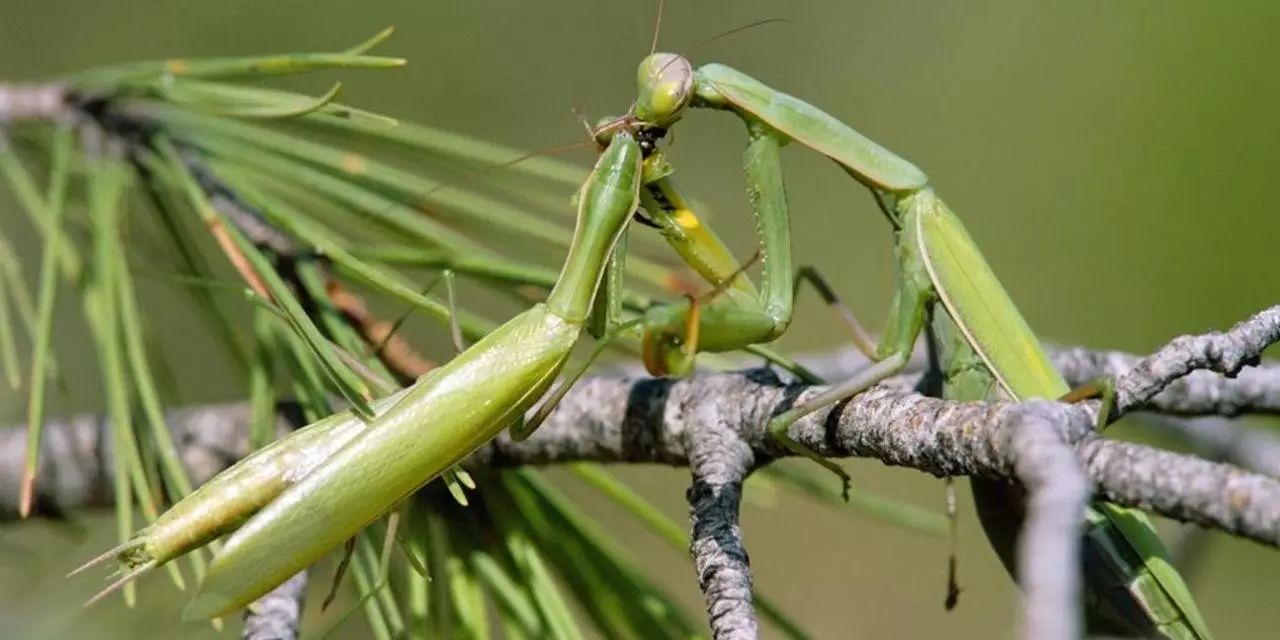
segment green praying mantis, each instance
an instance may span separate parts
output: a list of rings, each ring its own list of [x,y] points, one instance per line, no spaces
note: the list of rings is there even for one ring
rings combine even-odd
[[[578,222],[565,265],[547,300],[516,316],[443,366],[424,375],[411,387],[374,405],[375,419],[367,424],[351,412],[341,413],[302,429],[238,463],[183,500],[121,546],[89,564],[115,556],[127,572],[111,588],[234,530],[214,561],[183,616],[191,619],[219,617],[249,603],[343,542],[519,419],[544,395],[562,369],[593,314],[593,299],[612,262],[610,257],[636,207],[643,165],[639,145],[625,132],[608,144],[580,193]],[[208,207],[189,175],[185,187],[197,206]],[[287,553],[279,549],[280,540],[297,541]]]
[[[857,345],[873,362],[847,380],[772,419],[768,430],[787,446],[832,468],[847,481],[845,473],[788,438],[787,429],[799,418],[866,389],[903,369],[928,318],[933,317],[948,398],[975,400],[989,399],[1002,393],[1014,399],[1060,398],[1071,392],[955,214],[934,194],[921,170],[821,110],[722,64],[708,64],[695,71],[688,60],[676,54],[652,53],[640,63],[637,98],[627,115],[602,123],[598,134],[607,139],[613,130],[635,131],[655,145],[690,107],[728,111],[738,116],[747,127],[746,175],[766,258],[765,291],[759,306],[744,306],[731,296],[704,309],[669,307],[653,311],[647,324],[646,363],[653,373],[687,373],[689,360],[696,351],[738,347],[741,340],[769,340],[783,331],[790,316],[790,287],[789,258],[788,221],[777,149],[794,140],[832,159],[853,178],[870,189],[894,230],[897,289],[883,337],[875,347],[851,318]],[[1209,630],[1146,515],[1134,510],[1098,502],[1088,507],[1086,537],[1089,630],[1188,638],[1210,638]],[[650,184],[646,208],[668,235],[698,228],[673,246],[708,279],[731,277],[738,267],[730,260],[699,260],[699,256],[724,256],[713,233],[700,227],[692,213],[659,182]],[[1019,522],[999,504],[1011,500],[1006,487],[978,480],[974,491],[986,530],[1008,566]]]

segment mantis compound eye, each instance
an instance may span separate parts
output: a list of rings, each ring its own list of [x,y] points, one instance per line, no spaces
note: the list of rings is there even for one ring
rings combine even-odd
[[[640,63],[637,75],[638,90],[634,113],[638,119],[664,129],[668,127],[679,119],[693,96],[694,80],[692,67],[688,59],[676,54],[666,53],[656,53],[648,56]]]

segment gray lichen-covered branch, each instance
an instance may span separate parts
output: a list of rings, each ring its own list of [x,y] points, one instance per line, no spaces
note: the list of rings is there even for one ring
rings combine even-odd
[[[1190,469],[1221,487],[1235,477],[1257,478],[1260,483],[1249,492],[1275,491],[1275,479],[1197,458],[1099,438],[1091,427],[1092,414],[1086,407],[1046,403],[956,403],[924,397],[909,391],[911,379],[898,377],[842,405],[811,415],[794,426],[794,438],[829,457],[873,457],[891,465],[911,467],[938,476],[974,474],[1002,478],[1015,478],[1001,434],[1018,421],[1009,414],[1024,407],[1061,429],[1089,469],[1089,474],[1102,493],[1116,492],[1117,502],[1142,506],[1151,501],[1154,511],[1179,519],[1198,521],[1275,545],[1280,539],[1272,533],[1240,530],[1224,516],[1168,501],[1157,501],[1113,484],[1129,479],[1100,481],[1110,470],[1128,477],[1146,463],[1174,465],[1165,472]],[[678,381],[615,377],[589,377],[580,382],[534,436],[518,444],[503,436],[473,455],[470,464],[503,467],[585,461],[624,463],[651,462],[688,466],[692,439],[699,426],[691,413],[721,406],[742,416],[734,431],[753,452],[758,463],[789,454],[766,436],[763,425],[775,409],[820,389],[785,384],[765,369],[708,375]],[[111,452],[105,423],[97,416],[83,415],[47,424],[37,507],[62,511],[110,504]],[[171,412],[167,418],[184,459],[197,482],[206,479],[248,452],[248,406],[237,403],[187,408]],[[0,518],[16,517],[16,489],[25,434],[21,426],[0,429]],[[282,407],[281,428],[287,428],[293,406]]]
[[[1083,582],[1077,559],[1082,556],[1081,527],[1089,494],[1089,485],[1081,464],[1068,442],[1054,424],[1031,414],[1018,420],[1019,427],[1011,434],[1010,446],[1014,471],[1027,490],[1028,497],[1025,520],[1017,551],[1020,570],[1019,582],[1025,597],[1024,637],[1067,640],[1079,637],[1082,626],[1079,600]]]
[[[810,415],[793,426],[792,437],[827,457],[869,457],[939,476],[974,475],[1020,481],[1030,490],[1026,543],[1050,550],[1024,562],[1020,582],[1027,591],[1026,634],[1034,636],[1056,626],[1075,630],[1079,575],[1070,559],[1078,555],[1079,512],[1089,495],[1233,533],[1272,546],[1280,546],[1280,482],[1267,475],[1149,447],[1105,439],[1094,431],[1095,406],[1039,401],[1020,403],[954,403],[914,394],[915,375],[905,375],[882,384],[847,402]],[[754,468],[789,453],[766,436],[765,425],[776,412],[822,390],[782,381],[766,368],[674,380],[602,376],[580,381],[534,437],[518,444],[503,436],[474,454],[468,464],[499,467],[576,461],[665,463],[693,468],[694,556],[717,637],[754,637],[756,627],[750,599],[750,574],[737,516],[742,478]],[[1280,405],[1280,366],[1269,363],[1241,370],[1280,337],[1280,310],[1269,309],[1225,332],[1177,339],[1149,358],[1066,349],[1057,357],[1074,381],[1116,374],[1123,364],[1131,368],[1118,378],[1119,411],[1151,410],[1182,414],[1274,413]],[[38,507],[63,510],[103,504],[109,499],[110,455],[100,419],[82,417],[49,426]],[[237,405],[216,405],[175,412],[169,421],[187,463],[198,478],[206,478],[247,451],[247,408]],[[12,518],[22,446],[20,429],[0,430],[0,515]]]
[[[743,483],[755,464],[755,451],[740,435],[736,427],[744,422],[743,417],[720,406],[705,405],[688,407],[690,417],[698,426],[696,431],[689,433],[689,464],[693,478],[688,494],[692,524],[691,550],[700,588],[704,594],[713,638],[749,640],[758,636],[758,626],[752,602],[749,560],[743,541],[739,518]]]

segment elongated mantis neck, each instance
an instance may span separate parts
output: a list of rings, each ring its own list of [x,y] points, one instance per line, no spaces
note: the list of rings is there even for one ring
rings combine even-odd
[[[608,147],[603,153],[580,193],[578,216],[573,240],[561,273],[547,300],[549,310],[571,322],[583,323],[590,313],[591,303],[602,277],[611,252],[638,203],[641,154],[638,144],[629,132],[620,132],[613,137]]]

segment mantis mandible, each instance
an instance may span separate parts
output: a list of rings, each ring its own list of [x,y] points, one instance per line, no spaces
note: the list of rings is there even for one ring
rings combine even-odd
[[[704,65],[695,71],[688,59],[672,53],[652,53],[641,62],[638,72],[638,97],[627,115],[615,120],[627,128],[655,145],[690,107],[729,111],[739,117],[748,127],[748,182],[758,215],[774,219],[759,222],[768,256],[788,255],[786,207],[777,148],[794,140],[825,155],[870,190],[894,229],[897,288],[884,333],[874,349],[861,339],[855,342],[874,362],[848,380],[772,419],[768,430],[791,448],[819,459],[786,437],[787,429],[801,417],[857,393],[903,369],[931,312],[952,347],[943,369],[957,375],[967,366],[992,379],[1002,392],[1015,399],[1062,397],[1071,392],[958,219],[934,193],[923,171],[819,109],[720,63]],[[1182,578],[1173,567],[1150,521],[1141,512],[1098,502],[1088,509],[1085,548],[1092,569],[1085,574],[1094,600],[1089,608],[1090,629],[1103,629],[1120,617],[1133,629],[1154,629],[1174,637],[1209,638],[1209,632]],[[714,336],[736,335],[707,325],[720,319],[700,313],[701,328],[684,331],[712,347]],[[983,518],[988,531],[1017,529],[1017,520]],[[975,498],[987,502],[998,498],[980,486]],[[950,393],[969,395],[969,384],[952,387]],[[770,152],[752,163],[760,147]],[[770,282],[790,277],[771,273]],[[767,186],[758,176],[770,176]],[[667,335],[676,334],[671,322]]]
[[[176,505],[131,540],[99,559],[116,556],[127,572],[117,585],[234,529],[183,614],[189,619],[218,617],[246,605],[343,542],[520,418],[549,389],[593,315],[593,298],[610,265],[610,258],[637,204],[643,164],[638,143],[629,133],[621,132],[604,150],[579,195],[579,214],[574,238],[561,275],[546,301],[519,314],[443,366],[423,376],[400,396],[377,403],[378,418],[366,426],[348,412],[327,418],[242,461]],[[292,459],[315,461],[313,469],[298,469],[301,479],[287,478],[278,471]],[[198,204],[198,186],[186,184]],[[281,551],[281,540],[291,541],[286,551]]]

